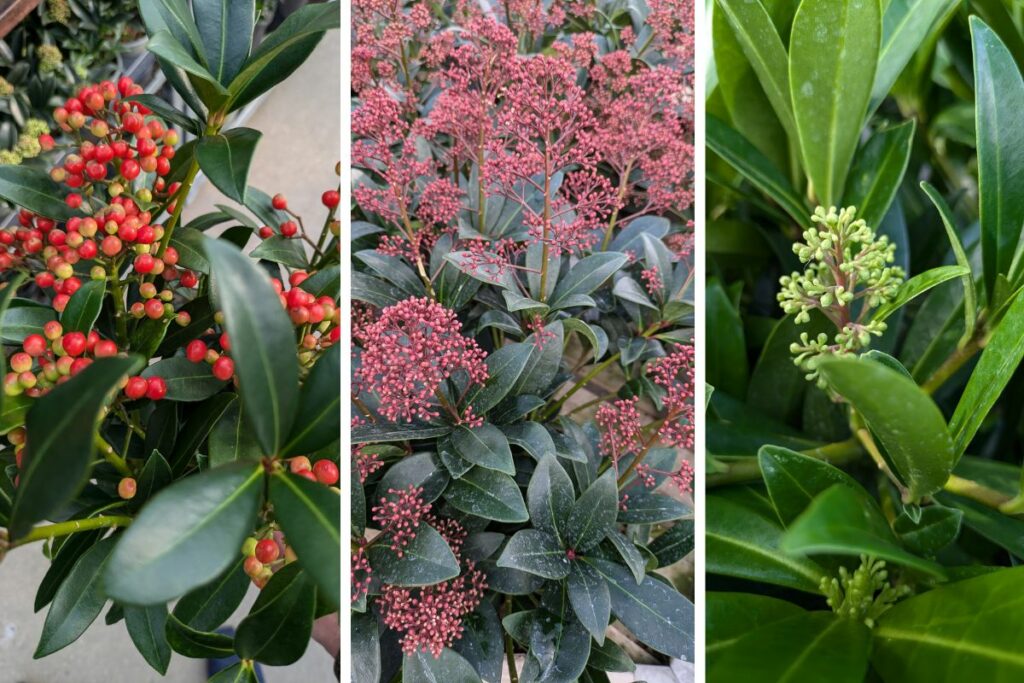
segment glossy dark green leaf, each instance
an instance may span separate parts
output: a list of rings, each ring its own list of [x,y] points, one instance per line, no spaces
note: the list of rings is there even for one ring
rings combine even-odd
[[[572,482],[557,458],[553,454],[545,457],[538,463],[531,478],[527,492],[527,501],[531,523],[535,528],[553,535],[560,543],[565,544],[565,539],[563,531],[575,501],[575,495]]]
[[[212,74],[221,84],[227,85],[237,75],[251,48],[256,12],[256,0],[237,1],[231,2],[194,2],[192,6],[199,34],[202,40],[205,55]]]
[[[239,624],[235,638],[235,649],[241,658],[255,660],[273,666],[283,666],[294,663],[303,655],[309,643],[314,617],[316,598],[316,587],[299,563],[291,563],[276,572],[260,593],[250,612]]]
[[[742,322],[737,311],[722,286],[716,282],[710,282],[706,288],[706,303],[705,322],[708,336],[718,340],[708,351],[706,363],[707,381],[720,390],[732,396],[745,396],[748,377],[748,363]]]
[[[483,385],[477,385],[469,391],[465,400],[468,405],[472,406],[476,415],[484,415],[506,397],[522,373],[531,355],[533,346],[525,343],[515,343],[506,345],[487,356],[488,381]]]
[[[43,626],[39,643],[33,656],[39,658],[49,655],[72,643],[80,637],[100,613],[107,601],[103,588],[102,577],[104,567],[108,564],[116,539],[110,538],[94,545],[79,558],[64,581],[57,590]]]
[[[0,196],[15,206],[23,208],[36,214],[57,220],[66,220],[82,214],[78,211],[70,208],[64,200],[64,191],[43,170],[26,166],[5,164],[0,167]]]
[[[496,608],[485,599],[474,612],[463,618],[463,636],[454,642],[453,649],[469,662],[483,680],[500,680],[505,657],[504,648],[504,633]]]
[[[174,124],[195,135],[200,135],[202,131],[202,123],[186,115],[165,100],[156,95],[144,93],[124,98],[124,102],[136,102],[144,106],[166,121]],[[192,227],[197,227],[193,224],[201,225],[195,219],[188,224]],[[208,220],[214,220],[211,216]]]
[[[895,297],[889,302],[879,307],[871,316],[872,320],[883,321],[889,317],[912,300],[948,280],[969,276],[971,272],[969,267],[956,265],[936,267],[918,274],[903,283],[898,290]]]
[[[177,250],[179,257],[178,263],[182,267],[208,275],[210,267],[203,248],[205,237],[201,231],[189,228],[180,228],[174,232],[169,244]]]
[[[196,148],[196,157],[203,172],[218,189],[231,199],[244,204],[249,170],[256,146],[262,135],[259,131],[239,127],[214,135],[203,135]]]
[[[227,96],[227,91],[215,78],[204,65],[198,62],[176,39],[169,31],[162,30],[151,35],[147,45],[147,49],[162,60],[187,73],[201,84],[196,86],[196,92],[200,91],[200,98],[208,108],[219,106]]]
[[[677,520],[690,513],[690,509],[682,502],[669,495],[645,491],[638,494],[631,494],[630,498],[625,505],[625,509],[618,512],[618,521],[631,524],[652,524],[668,522]]]
[[[655,650],[673,657],[692,659],[694,650],[694,605],[671,586],[648,576],[639,586],[634,580],[629,571],[620,565],[596,558],[589,558],[585,561],[596,569],[606,581],[610,590],[612,612],[641,642]]]
[[[523,529],[514,533],[497,561],[499,567],[516,569],[549,579],[564,579],[569,573],[571,564],[566,555],[566,550],[555,537],[545,532],[533,529]]]
[[[564,528],[564,534],[570,547],[579,552],[584,552],[596,545],[615,527],[618,510],[618,491],[614,471],[610,470],[591,484],[574,504]]]
[[[35,598],[34,611],[38,612],[52,601],[58,589],[63,583],[79,558],[99,541],[103,534],[102,530],[75,533],[67,537],[66,541],[60,545],[38,587]]]
[[[783,530],[774,514],[770,518],[767,511],[758,512],[719,495],[709,495],[706,506],[706,568],[707,572],[778,585],[815,594],[819,591],[819,583],[825,572],[817,563],[807,558],[789,556],[781,552],[780,547]]]
[[[445,492],[444,496],[448,503],[457,509],[482,518],[511,523],[524,522],[530,518],[519,487],[511,476],[481,467],[473,467],[465,475],[453,480]]]
[[[185,471],[195,455],[216,425],[229,409],[238,402],[238,396],[227,391],[215,395],[199,404],[190,413],[176,441],[171,460],[172,466],[175,473],[181,473]]]
[[[510,444],[522,449],[537,460],[541,460],[549,455],[555,456],[557,452],[554,440],[550,432],[541,423],[530,421],[525,421],[500,427],[506,436]]]
[[[877,0],[803,0],[794,18],[790,40],[789,79],[793,109],[804,167],[820,205],[831,206],[839,203],[867,110],[874,81],[881,40],[881,7]]]
[[[910,598],[894,606],[880,618],[874,631],[872,665],[887,680],[901,680],[910,683],[929,681],[950,683],[962,680],[995,681],[1014,681],[1024,676],[1024,632],[1018,626],[1024,598],[1017,589],[1024,578],[1024,568],[1016,567],[953,583]]]
[[[260,683],[253,667],[247,662],[239,662],[220,671],[208,680],[208,683]]]
[[[244,406],[243,413],[265,454],[276,454],[290,432],[298,403],[298,369],[294,330],[265,272],[234,247],[214,239],[206,242],[206,251],[213,273],[213,290],[218,308],[223,311],[227,330],[232,339],[246,341],[235,346],[232,351],[240,393]]]
[[[216,467],[230,462],[259,459],[263,454],[262,450],[249,429],[242,413],[242,407],[240,399],[230,403],[209,434],[208,445],[208,454],[211,467]]]
[[[228,87],[230,96],[229,112],[243,106],[285,79],[301,65],[317,45],[325,32],[340,27],[340,9],[331,3],[309,5],[292,12],[279,27],[268,35],[245,62],[241,70]]]
[[[43,325],[47,322],[56,319],[54,311],[48,307],[41,307],[33,305],[28,306],[10,307],[3,311],[0,320],[0,341],[7,344],[21,344],[27,335],[35,333],[41,333]]]
[[[88,334],[99,315],[104,297],[106,281],[100,280],[89,280],[80,287],[69,299],[60,319],[65,333],[76,331]]]
[[[716,665],[719,654],[725,652],[727,657],[730,648],[746,634],[763,626],[790,618],[801,614],[803,610],[794,603],[781,599],[750,593],[729,593],[712,591],[707,593],[706,604],[706,659],[708,668],[712,668]]]
[[[254,526],[262,492],[263,468],[240,463],[218,468],[188,477],[165,489],[146,505],[118,543],[105,574],[106,590],[111,597],[126,604],[146,605],[169,601],[213,580],[233,564],[244,539]]]
[[[636,666],[627,653],[611,639],[606,639],[603,644],[593,643],[591,647],[590,657],[587,663],[589,667],[604,672],[635,672]]]
[[[659,567],[669,566],[681,560],[694,549],[694,520],[682,520],[657,537],[647,546],[657,559]]]
[[[606,537],[632,573],[638,585],[643,582],[647,569],[647,560],[633,542],[617,531],[612,531]]]
[[[303,384],[300,394],[296,421],[282,451],[286,455],[295,455],[315,452],[337,439],[341,426],[340,410],[341,344],[335,344],[321,355]]]
[[[353,614],[351,618],[351,679],[352,683],[379,683],[381,672],[381,654],[377,618],[372,614]]]
[[[354,428],[351,435],[353,444],[368,443],[384,443],[413,440],[437,439],[446,435],[452,431],[452,427],[445,425],[434,425],[418,423],[402,424],[372,423],[372,424]]]
[[[234,564],[213,581],[194,590],[182,597],[176,604],[173,611],[174,616],[183,624],[198,631],[210,632],[220,627],[235,611],[241,603],[251,584],[249,577],[245,574],[243,565],[245,558],[240,552]]]
[[[173,481],[173,473],[171,467],[159,451],[154,450],[147,459],[138,477],[136,494],[132,501],[135,505],[140,506],[153,497],[157,493]]]
[[[545,395],[560,368],[563,353],[564,337],[564,330],[560,322],[555,322],[548,325],[544,328],[545,334],[553,335],[541,344],[537,343],[536,333],[529,336],[525,343],[534,347],[527,364],[511,392],[514,395],[534,394]]]
[[[111,395],[121,378],[137,370],[142,364],[141,358],[121,356],[97,359],[71,380],[56,387],[44,396],[35,400],[27,415],[26,426],[30,447],[26,448],[18,485],[11,512],[9,532],[13,540],[27,533],[35,523],[48,518],[59,511],[85,484],[95,452],[94,437],[102,410],[110,401]]]
[[[628,259],[627,255],[613,252],[600,252],[583,258],[571,268],[567,274],[557,283],[549,303],[553,310],[567,305],[571,298],[583,295],[588,295],[597,289],[626,263]]]
[[[604,643],[606,630],[610,619],[611,601],[607,583],[598,571],[585,562],[573,562],[567,581],[567,589],[570,602],[577,617],[599,644]]]
[[[825,317],[816,311],[811,311],[809,323],[798,325],[794,323],[794,316],[788,315],[778,320],[762,347],[760,355],[751,375],[746,395],[748,406],[758,414],[783,422],[791,423],[801,418],[806,393],[810,388],[804,372],[793,363],[793,355],[790,349],[791,345],[799,341],[801,334],[807,333],[810,338],[816,338],[818,334],[827,332],[835,327]]]
[[[274,506],[276,516],[291,546],[295,549],[300,563],[317,586],[322,596],[336,608],[340,605],[341,568],[340,563],[341,552],[340,529],[341,512],[340,507],[341,496],[338,492],[317,482],[287,473],[281,472],[271,477],[269,492],[270,501]]]
[[[4,338],[4,332],[5,314],[11,302],[16,295],[18,290],[27,279],[27,275],[21,273],[17,273],[6,283],[6,287],[0,291],[0,340],[6,341]],[[3,413],[3,407],[8,398],[5,392],[0,392],[0,413]],[[4,523],[6,526],[6,519]]]
[[[921,510],[921,518],[915,522],[906,512],[900,515],[893,524],[893,530],[898,536],[903,545],[915,553],[928,556],[932,556],[955,540],[959,534],[964,513],[958,510],[937,505],[932,505]]]
[[[149,665],[161,675],[165,675],[171,658],[171,649],[166,639],[165,628],[168,616],[167,606],[162,604],[145,607],[124,606],[126,628],[137,649]]]
[[[862,417],[887,453],[914,500],[939,490],[946,481],[955,461],[954,446],[942,414],[931,398],[911,380],[900,373],[876,362],[847,357],[827,359],[819,364],[820,372],[836,392],[848,400]],[[885,392],[876,391],[879,386],[887,387]]]
[[[933,186],[926,182],[922,182],[920,186],[935,206],[940,215],[957,264],[967,268],[969,272],[961,277],[964,294],[964,307],[965,323],[964,338],[970,338],[973,334],[976,322],[977,312],[977,294],[975,288],[974,274],[970,272],[971,264],[965,252],[960,236],[957,231],[956,224],[952,211],[945,200]]]
[[[305,269],[309,267],[309,261],[304,250],[302,241],[297,238],[287,238],[281,235],[272,235],[259,243],[250,254],[252,258],[279,263],[291,268]]]
[[[883,38],[872,93],[872,103],[881,102],[896,82],[900,74],[912,59],[915,53],[939,22],[957,4],[957,0],[913,0],[909,2],[888,3],[885,16]],[[889,16],[898,12],[902,12],[897,16]]]
[[[882,222],[900,186],[909,162],[916,124],[913,119],[902,124],[877,131],[858,151],[850,170],[842,200],[844,206],[854,206],[858,208],[857,216],[873,228],[877,228]]]
[[[438,583],[458,576],[460,572],[459,564],[447,543],[436,530],[425,523],[421,523],[413,540],[405,547],[401,558],[384,543],[376,544],[369,549],[369,559],[375,575],[386,583],[402,586],[423,586]]]
[[[432,453],[417,453],[402,458],[387,469],[377,486],[379,491],[398,490],[404,490],[411,486],[417,489],[422,489],[421,499],[425,502],[432,502],[438,498],[446,488],[450,479],[448,473],[442,466],[436,454]]]
[[[881,512],[873,505],[867,504],[863,495],[843,484],[838,484],[817,496],[811,504],[791,525],[782,540],[781,549],[789,554],[834,554],[858,557],[864,555],[915,569],[942,578],[946,575],[943,568],[934,562],[915,556],[902,548]]]
[[[721,157],[755,186],[777,203],[800,226],[807,221],[809,213],[803,201],[793,189],[783,173],[748,140],[712,114],[707,114],[706,119],[706,142],[709,148]]]
[[[404,657],[403,664],[402,683],[480,683],[481,679],[468,661],[451,649],[445,648],[437,659],[429,653],[419,652]]]
[[[535,619],[530,637],[530,650],[520,676],[524,680],[551,681],[577,681],[584,670],[590,653],[591,637],[583,625],[568,616],[565,607],[557,621],[542,617]]]
[[[219,633],[201,631],[187,626],[171,614],[167,619],[165,634],[168,642],[174,651],[187,657],[199,659],[216,659],[229,657],[234,654],[234,639],[230,636]]]
[[[1016,557],[1024,559],[1024,521],[1016,517],[1005,515],[997,510],[965,497],[944,493],[940,493],[935,495],[937,501],[946,506],[959,510],[963,515],[962,524],[986,539],[1003,548]]]
[[[507,439],[501,431],[493,425],[485,423],[479,426],[469,427],[460,425],[455,428],[451,437],[452,445],[458,455],[470,462],[485,468],[511,475],[515,473],[515,468]]]
[[[213,376],[210,366],[204,362],[194,363],[182,356],[163,359],[147,367],[142,373],[142,377],[162,376],[167,386],[166,400],[186,402],[204,401],[220,391],[227,384]]]
[[[871,632],[863,623],[824,612],[811,612],[800,614],[750,630],[725,647],[717,651],[708,671],[709,680],[736,681],[745,680],[794,681],[826,680],[841,683],[860,683],[865,680],[871,648]]]
[[[1011,282],[1017,282],[1020,265],[1014,266],[1014,259],[1024,220],[1024,195],[1014,190],[1015,180],[1024,164],[1024,124],[1018,114],[1024,107],[1024,82],[1011,54],[993,30],[977,17],[971,17],[970,22],[974,55],[975,99],[979,196],[979,211],[985,287],[993,303],[998,304],[994,297],[996,279],[999,274],[1007,275]]]
[[[867,495],[856,481],[844,472],[828,463],[782,447],[766,445],[758,451],[758,461],[768,492],[780,520],[787,526],[805,510],[815,497],[837,484],[841,484]]]

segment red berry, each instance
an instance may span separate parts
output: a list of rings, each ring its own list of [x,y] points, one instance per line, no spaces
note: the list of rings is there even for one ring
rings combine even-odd
[[[146,394],[148,387],[148,383],[146,379],[140,376],[134,376],[129,379],[124,389],[124,394],[130,399],[134,400],[142,398]]]
[[[297,456],[289,459],[289,468],[292,473],[297,474],[303,471],[311,470],[312,468],[309,458],[305,456]]]
[[[118,483],[118,494],[122,499],[129,500],[135,497],[137,490],[137,483],[135,479],[130,477],[125,477]]]
[[[287,210],[287,200],[283,195],[279,193],[274,195],[272,199],[272,205],[274,209],[279,210]]]
[[[281,234],[285,237],[288,238],[292,237],[296,235],[298,231],[298,224],[294,221],[287,221],[282,223],[280,227]]]
[[[154,376],[147,379],[148,384],[146,394],[147,397],[152,400],[161,400],[166,396],[167,390],[167,386],[165,381],[163,378]]]
[[[134,269],[141,274],[148,274],[154,269],[155,261],[154,257],[149,252],[137,255],[134,261]]]
[[[116,355],[118,350],[116,343],[110,340],[100,340],[96,342],[93,350],[94,356],[98,358],[104,357],[108,357]]]
[[[313,481],[317,481],[316,475],[314,474],[312,470],[303,470],[295,474]]]
[[[280,554],[280,549],[276,541],[269,539],[263,539],[257,543],[255,554],[256,559],[264,564],[268,564],[277,560]]]
[[[190,271],[185,271],[180,278],[180,282],[181,286],[188,288],[194,288],[198,283],[198,276],[194,272]]]
[[[338,191],[330,190],[323,193],[322,198],[322,202],[327,208],[332,209],[336,208],[340,202],[340,195]]]
[[[164,306],[162,301],[156,297],[145,302],[144,307],[145,315],[151,319],[157,320],[163,317],[164,313]]]
[[[263,571],[263,565],[254,555],[246,558],[243,565],[243,568],[246,574],[252,578],[256,577]]]
[[[321,459],[313,465],[313,472],[319,482],[328,486],[336,484],[339,479],[339,471],[337,466],[331,461],[327,459]]]
[[[87,341],[85,335],[80,332],[72,332],[64,335],[61,341],[61,345],[66,354],[73,357],[77,357],[86,351]]]
[[[201,340],[197,339],[192,341],[187,345],[185,354],[189,361],[196,363],[202,362],[205,358],[207,350],[207,345]]]
[[[138,177],[141,170],[139,163],[131,159],[129,159],[122,162],[120,169],[121,176],[130,181]]]
[[[47,346],[46,340],[42,335],[36,334],[31,334],[26,337],[23,342],[23,348],[26,353],[33,357],[38,357],[45,353]]]
[[[266,239],[274,235],[273,229],[268,226],[264,226],[259,229],[258,233],[261,239]]]
[[[221,355],[215,362],[212,368],[212,372],[215,377],[220,380],[225,381],[229,380],[234,374],[234,364],[231,358]]]

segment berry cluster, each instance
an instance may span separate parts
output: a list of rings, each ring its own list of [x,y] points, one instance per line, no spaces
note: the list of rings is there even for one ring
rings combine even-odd
[[[297,456],[289,459],[289,469],[294,474],[328,486],[333,486],[338,483],[340,475],[339,469],[335,463],[328,459],[320,459],[313,465],[307,456]]]
[[[7,396],[25,395],[35,398],[43,395],[55,386],[66,381],[89,365],[93,359],[117,355],[119,351],[117,344],[112,340],[104,339],[95,331],[84,333],[76,331],[65,332],[60,322],[53,320],[43,325],[43,334],[33,333],[24,338],[21,351],[13,353],[8,360],[9,370],[4,379],[4,391]]]
[[[276,232],[271,226],[263,226],[258,230],[258,234],[263,240],[278,234],[286,238],[302,237],[308,241],[309,237],[305,230],[301,217],[291,211],[288,207],[287,199],[280,193],[273,196],[271,202],[274,209],[288,214],[291,218],[281,223]],[[340,203],[340,193],[335,190],[329,190],[322,193],[321,200],[324,206],[333,214]],[[334,236],[338,236],[336,222],[332,222],[329,226]]]
[[[288,280],[290,288],[286,290],[282,282],[276,278],[272,278],[272,284],[295,327],[308,326],[308,331],[301,340],[302,347],[309,351],[330,346],[340,340],[340,310],[331,297],[325,295],[318,297],[300,287],[311,275],[307,272],[298,270],[291,273]]]
[[[245,540],[242,547],[242,553],[246,558],[243,565],[243,569],[257,587],[262,589],[270,579],[275,571],[285,565],[295,561],[297,557],[293,549],[286,544],[283,534],[277,531],[269,530],[261,538],[250,537]]]

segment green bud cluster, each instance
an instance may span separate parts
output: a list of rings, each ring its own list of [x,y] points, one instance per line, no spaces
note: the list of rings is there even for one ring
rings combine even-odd
[[[842,617],[861,621],[870,628],[873,628],[878,618],[900,599],[910,594],[910,588],[906,586],[892,586],[888,580],[888,573],[885,568],[885,562],[861,555],[861,565],[851,573],[846,567],[839,567],[839,577],[823,577],[819,586],[833,612]]]
[[[872,336],[880,336],[886,329],[885,322],[870,320],[870,312],[893,300],[904,280],[904,270],[892,265],[896,248],[885,236],[877,236],[864,220],[856,218],[856,207],[842,209],[818,207],[811,218],[813,225],[803,232],[803,241],[793,245],[793,250],[806,269],[780,278],[781,289],[777,296],[781,308],[799,324],[809,323],[811,310],[819,310],[836,326],[837,332],[832,339],[822,333],[812,340],[806,333],[791,348],[795,363],[807,372],[807,379],[824,384],[815,367],[817,360],[823,356],[855,353],[868,347]],[[855,316],[854,311],[857,301],[859,305]]]
[[[60,69],[63,63],[63,56],[60,50],[57,46],[48,44],[38,45],[36,50],[39,61],[39,68],[42,73],[52,73]]]
[[[24,129],[13,149],[0,150],[0,165],[19,165],[23,160],[36,157],[43,151],[38,140],[39,136],[49,131],[47,124],[41,120],[32,118],[27,121]]]

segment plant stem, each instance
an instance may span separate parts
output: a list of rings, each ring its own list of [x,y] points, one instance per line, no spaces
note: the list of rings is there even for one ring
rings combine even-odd
[[[127,516],[99,516],[80,520],[73,520],[34,528],[27,535],[15,542],[12,546],[19,546],[33,542],[72,534],[81,531],[115,527],[125,527],[132,523],[132,518]]]
[[[94,439],[94,444],[103,456],[105,460],[113,466],[123,477],[130,477],[134,476],[126,462],[104,438],[100,434],[96,433]]]
[[[505,651],[509,675],[510,683],[519,683],[519,678],[516,668],[513,641],[510,635],[506,633],[504,638]],[[505,602],[505,608],[506,616],[511,613],[511,596],[507,596]]]
[[[754,481],[762,477],[757,457],[745,456],[729,462],[727,466],[727,471],[720,473],[708,473],[707,478],[707,488]],[[800,451],[805,455],[816,458],[837,466],[845,464],[856,460],[862,456],[864,452],[859,442],[855,437],[844,441],[830,444],[816,448]]]
[[[543,228],[541,266],[539,289],[539,300],[543,303],[548,298],[546,293],[548,276],[548,265],[550,248],[549,244],[551,215],[550,185],[551,181],[550,165],[547,148],[545,149],[544,162],[545,171],[544,186]]]
[[[616,352],[606,360],[595,366],[585,375],[574,384],[569,391],[543,412],[543,419],[549,419],[558,413],[567,400],[581,389],[595,377],[613,363],[618,360],[621,354],[620,352]]]
[[[115,311],[115,323],[119,346],[124,347],[128,345],[127,317],[126,304],[120,278],[120,258],[111,264],[111,271],[108,275],[111,291],[111,295],[114,301]]]
[[[944,490],[973,500],[992,508],[1004,511],[1004,507],[1013,500],[1013,496],[1008,495],[985,486],[977,482],[951,474],[943,486]]]
[[[606,251],[611,241],[619,212],[619,208],[624,198],[628,185],[628,178],[631,171],[632,161],[627,164],[620,179],[620,185],[618,190],[616,207],[612,212],[609,223],[602,241],[602,251]]]
[[[933,394],[968,361],[979,351],[984,348],[988,336],[980,329],[969,342],[957,350],[944,361],[920,387],[927,393]]]

